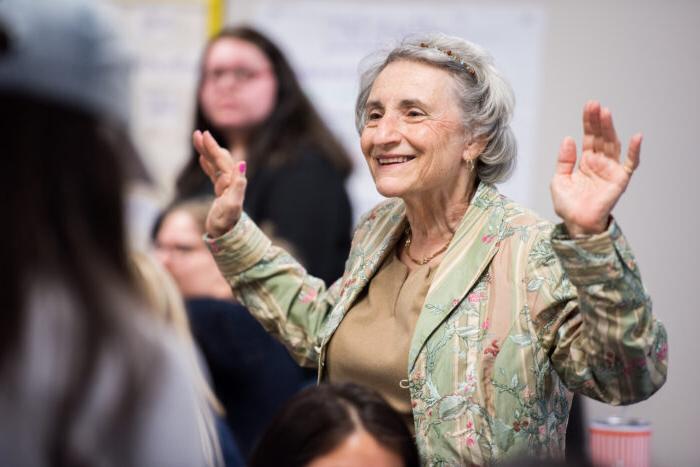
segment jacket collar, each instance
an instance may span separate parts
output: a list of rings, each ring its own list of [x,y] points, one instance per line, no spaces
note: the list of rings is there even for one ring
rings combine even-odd
[[[434,276],[416,325],[409,352],[409,371],[412,370],[419,353],[432,333],[446,319],[465,297],[485,270],[498,249],[498,241],[502,230],[504,214],[504,199],[492,185],[481,182]]]
[[[409,371],[412,367],[421,349],[431,334],[462,300],[483,272],[498,249],[499,232],[502,228],[504,199],[493,185],[481,182],[435,274],[415,329],[409,353]],[[365,237],[358,241],[349,258],[350,268],[345,276],[339,304],[332,312],[321,334],[322,344],[326,344],[348,310],[379,268],[387,255],[393,252],[402,235],[407,223],[404,203],[400,200],[392,200],[372,213],[365,225],[359,226],[366,232],[358,232]]]

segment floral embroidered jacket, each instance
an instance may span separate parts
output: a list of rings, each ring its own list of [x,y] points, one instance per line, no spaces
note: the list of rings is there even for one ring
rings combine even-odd
[[[568,240],[562,226],[556,227],[499,194],[493,186],[481,183],[435,274],[413,336],[407,364],[417,443],[425,465],[482,465],[517,456],[562,457],[572,391],[613,404],[630,404],[647,398],[664,383],[667,369],[667,338],[663,325],[652,316],[650,299],[645,292],[632,253],[614,220],[606,232],[583,239]],[[245,215],[230,232],[217,239],[207,239],[220,268],[236,294],[264,326],[283,341],[300,364],[318,366],[320,381],[323,377],[326,349],[332,334],[387,255],[393,252],[406,226],[405,206],[400,199],[390,199],[368,212],[357,227],[343,277],[327,289],[321,280],[311,277],[288,253],[274,246]]]

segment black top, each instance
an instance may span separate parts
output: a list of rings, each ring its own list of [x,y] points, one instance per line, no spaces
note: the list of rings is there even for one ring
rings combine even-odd
[[[257,440],[276,413],[289,398],[301,389],[315,382],[316,370],[302,368],[293,360],[283,345],[270,336],[242,305],[230,301],[203,298],[187,300],[186,305],[193,336],[204,356],[210,373],[215,393],[226,409],[226,421],[243,456],[247,457]]]
[[[328,286],[341,277],[350,247],[352,223],[352,213],[349,198],[345,189],[344,178],[327,159],[312,151],[306,151],[294,161],[275,168],[264,167],[249,175],[244,202],[244,210],[256,224],[262,227],[271,227],[275,236],[290,243],[298,260],[304,265],[309,273],[324,280]],[[213,195],[213,187],[207,179],[196,191],[185,196]]]
[[[249,179],[244,202],[244,210],[259,225],[272,224],[274,235],[292,243],[299,260],[307,269],[311,275],[321,278],[329,286],[342,275],[350,247],[352,218],[350,204],[342,176],[325,159],[308,152],[293,163],[277,168],[262,168]]]

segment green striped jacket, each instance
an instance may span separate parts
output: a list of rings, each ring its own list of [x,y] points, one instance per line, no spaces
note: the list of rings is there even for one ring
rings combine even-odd
[[[667,336],[661,323],[654,318],[632,253],[614,220],[606,232],[582,239],[570,240],[561,225],[556,227],[498,193],[492,185],[481,183],[435,273],[413,335],[406,365],[418,448],[425,465],[482,465],[517,456],[562,457],[572,391],[613,404],[629,404],[648,398],[664,383],[667,369]],[[232,230],[218,239],[205,239],[236,296],[265,327],[282,341],[300,364],[319,367],[319,382],[323,377],[326,349],[331,336],[387,255],[394,251],[406,227],[405,204],[399,199],[387,200],[365,215],[357,227],[343,277],[327,289],[323,282],[308,275],[301,265],[282,249],[275,247],[245,214]]]

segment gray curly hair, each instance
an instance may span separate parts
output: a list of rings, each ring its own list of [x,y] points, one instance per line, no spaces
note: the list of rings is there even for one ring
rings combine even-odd
[[[495,67],[491,55],[483,48],[460,38],[437,33],[408,36],[396,47],[389,51],[380,51],[365,58],[361,64],[359,90],[355,111],[356,130],[361,134],[367,120],[366,103],[375,80],[382,70],[390,63],[401,60],[417,61],[448,71],[454,78],[457,94],[462,111],[464,127],[470,131],[472,137],[487,139],[486,147],[477,159],[476,168],[479,179],[488,183],[504,182],[511,174],[515,166],[517,150],[517,144],[510,125],[515,102],[512,88]]]

